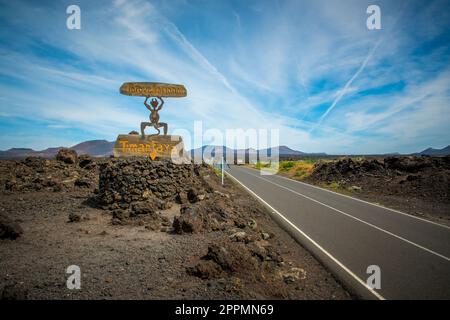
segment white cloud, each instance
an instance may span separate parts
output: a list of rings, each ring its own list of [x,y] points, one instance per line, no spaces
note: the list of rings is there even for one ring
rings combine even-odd
[[[82,129],[102,138],[114,139],[117,133],[134,129],[148,116],[140,98],[119,96],[118,89],[122,81],[154,81],[182,83],[188,88],[188,97],[183,99],[168,99],[160,117],[169,123],[169,130],[174,127],[192,130],[194,120],[203,120],[206,127],[225,128],[280,128],[282,143],[305,151],[356,152],[370,146],[378,148],[380,135],[394,134],[399,120],[412,119],[422,122],[409,130],[427,136],[426,126],[433,127],[437,112],[449,101],[447,91],[436,89],[445,82],[428,81],[430,76],[423,68],[425,62],[405,59],[408,54],[402,51],[415,45],[411,37],[401,29],[391,27],[394,5],[384,5],[383,43],[377,51],[373,49],[380,37],[365,30],[365,4],[358,1],[342,1],[337,5],[328,1],[301,2],[295,1],[280,2],[276,7],[270,2],[248,4],[254,7],[250,13],[233,8],[229,13],[230,21],[221,20],[214,24],[218,30],[198,30],[200,34],[214,33],[217,37],[195,37],[165,15],[158,4],[139,1],[115,1],[112,9],[104,2],[101,10],[85,9],[83,16],[83,29],[76,33],[53,27],[58,13],[54,7],[39,13],[39,21],[24,18],[22,28],[29,30],[17,39],[25,46],[37,39],[56,48],[64,49],[74,56],[75,63],[47,59],[42,55],[2,48],[1,73],[27,85],[27,94],[6,83],[1,85],[2,96],[0,113],[40,120],[58,121],[59,125]],[[358,96],[361,92],[394,82],[404,80],[405,90],[386,96]],[[32,17],[35,4],[19,4],[23,17]],[[426,37],[432,39],[442,27],[426,29]],[[192,3],[176,2],[177,11],[193,7]],[[401,112],[409,108],[415,114],[409,117]],[[203,26],[200,22],[192,21],[193,29]],[[442,53],[435,53],[434,61],[442,60]],[[431,101],[439,103],[439,108],[431,106]],[[425,113],[426,108],[434,108],[432,113]],[[412,108],[417,102],[424,107]],[[216,19],[205,14],[204,19]]]

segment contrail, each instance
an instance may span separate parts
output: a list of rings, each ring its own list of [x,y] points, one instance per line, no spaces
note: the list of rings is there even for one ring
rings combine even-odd
[[[364,69],[366,66],[368,62],[379,45],[381,41],[381,38],[370,51],[365,59],[359,68],[356,72],[345,85],[334,100],[332,104],[331,105],[320,118],[316,126],[310,130],[310,132],[314,130],[316,127],[320,126],[325,117],[333,110],[342,97],[346,94],[348,89],[352,83],[359,75]]]
[[[167,19],[165,19],[165,27],[166,32],[186,50],[195,61],[202,65],[212,74],[228,88],[232,92],[238,96],[241,97],[240,93],[232,86],[228,80],[215,66],[210,63],[208,59],[199,52],[186,38],[182,32],[178,29],[176,25]]]

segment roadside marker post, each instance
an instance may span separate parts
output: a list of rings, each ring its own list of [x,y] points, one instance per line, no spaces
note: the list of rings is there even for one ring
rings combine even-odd
[[[221,172],[221,181],[223,187],[224,184],[224,158],[222,155]]]

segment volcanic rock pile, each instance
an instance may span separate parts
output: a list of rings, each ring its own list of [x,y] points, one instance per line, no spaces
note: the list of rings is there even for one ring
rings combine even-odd
[[[219,178],[211,167],[206,165],[190,164],[177,165],[167,161],[152,161],[140,158],[130,159],[112,159],[100,166],[98,200],[103,209],[112,211],[112,224],[133,225],[137,221],[147,229],[165,231],[180,235],[205,233],[218,231],[227,235],[218,242],[210,245],[207,253],[186,269],[188,273],[203,279],[214,278],[245,272],[254,275],[255,272],[261,273],[262,262],[268,270],[272,270],[284,262],[280,255],[272,246],[269,241],[272,236],[257,225],[256,219],[267,215],[263,209],[228,193],[227,188],[222,187]],[[175,205],[180,206],[178,211],[170,222],[163,213]]]
[[[181,204],[192,203],[203,200],[212,192],[212,188],[208,186],[207,179],[215,173],[207,165],[189,164],[175,164],[168,160],[155,161],[145,158],[128,158],[124,159],[113,159],[101,165],[99,172],[99,185],[97,199],[97,203],[104,209],[112,211],[113,224],[127,224],[140,223],[153,230],[168,229],[173,223],[166,217],[161,215],[161,211],[170,209],[176,202]],[[197,229],[194,225],[198,221],[191,221],[191,232],[195,233]]]
[[[319,161],[315,166],[312,173],[306,180],[317,183],[338,183],[340,187],[347,188],[352,188],[352,190],[370,190],[378,194],[383,194],[404,196],[408,196],[418,198],[422,198],[428,201],[446,203],[450,202],[449,192],[450,188],[450,157],[419,157],[412,156],[408,157],[387,157],[383,159],[365,159],[355,160],[351,158],[344,158],[333,161]]]
[[[15,239],[18,237],[23,233],[23,229],[21,227],[18,223],[13,221],[5,215],[4,214],[0,214],[0,239]]]
[[[422,173],[443,170],[450,170],[450,157],[387,157],[382,160],[374,159],[368,159],[354,160],[351,158],[343,158],[336,161],[319,161],[315,166],[311,177],[318,180],[324,180],[335,181],[341,179],[353,179],[368,174],[374,176],[398,175],[412,173]]]
[[[140,158],[134,159],[113,159],[109,162],[102,164],[100,168],[99,181],[99,190],[98,199],[102,205],[109,209],[115,209],[119,208],[126,209],[132,207],[133,203],[145,201],[151,199],[165,202],[178,200],[180,202],[186,202],[189,194],[193,197],[198,196],[197,189],[202,189],[206,186],[201,176],[211,174],[211,172],[206,165],[188,164],[174,164],[168,160],[158,161],[152,161],[148,159]]]
[[[61,148],[54,160],[47,159],[36,157],[29,157],[23,160],[5,160],[0,162],[0,192],[22,192],[45,191],[58,192],[71,190],[79,188],[95,188],[98,178],[96,167],[98,162],[88,155],[77,156],[75,151]]]

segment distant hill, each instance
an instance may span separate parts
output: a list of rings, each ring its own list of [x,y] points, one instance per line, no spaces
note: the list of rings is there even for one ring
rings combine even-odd
[[[266,154],[270,156],[271,155],[276,153],[277,151],[280,156],[300,156],[305,155],[305,153],[301,151],[294,150],[286,146],[278,146],[280,147],[275,147],[264,149],[259,150],[259,153],[262,154]]]
[[[36,151],[33,150],[28,148],[11,148],[11,149],[4,151],[0,151],[0,159],[18,159],[26,157],[30,155],[33,155]]]
[[[38,151],[32,150],[34,149],[24,148],[14,148],[4,151],[0,151],[0,159],[9,159],[13,160],[18,159],[23,159],[30,156],[48,158],[54,157],[58,151],[58,150],[63,147],[59,147],[55,148],[49,148],[44,150]]]
[[[233,149],[221,146],[206,145],[200,148],[190,150],[191,158],[196,154],[201,155],[206,152],[209,157],[214,157],[221,158],[222,154],[230,155],[230,154],[240,158],[252,156],[262,155],[266,155],[270,156],[278,151],[280,157],[298,156],[317,155],[327,155],[324,153],[307,153],[300,151],[294,150],[286,146],[273,147],[273,148],[257,150],[252,148],[246,149]],[[113,152],[113,147],[115,142],[110,142],[106,140],[90,140],[75,145],[69,148],[75,150],[79,155],[84,154],[88,154],[95,157],[102,157],[111,155]],[[23,159],[30,156],[49,158],[53,158],[62,147],[54,147],[39,151],[28,148],[14,148],[4,151],[0,151],[0,159]]]
[[[99,157],[108,156],[113,154],[113,149],[115,142],[111,142],[104,140],[90,140],[92,141],[87,141],[83,142],[71,147],[71,149],[75,150],[78,154],[88,154],[95,157]]]
[[[415,155],[419,155],[438,156],[443,156],[450,155],[450,145],[447,146],[441,149],[428,148],[418,153],[414,154]]]
[[[84,154],[88,154],[95,157],[100,157],[107,156],[111,155],[113,150],[114,142],[109,142],[105,140],[93,140],[80,143],[69,148],[76,151],[79,155]],[[53,158],[62,147],[55,147],[51,148],[48,148],[44,150],[38,151],[28,148],[14,148],[4,151],[0,151],[0,159],[23,159],[30,156],[48,158]]]
[[[256,157],[259,156],[269,156],[274,155],[278,152],[279,157],[293,157],[297,156],[320,155],[327,155],[324,153],[307,153],[300,151],[295,150],[290,148],[286,146],[282,146],[263,149],[257,150],[252,148],[244,149],[233,149],[226,147],[220,146],[206,145],[200,148],[193,149],[190,151],[191,157],[198,156],[204,153],[205,159],[212,158],[216,158],[218,161],[224,154],[228,156],[232,155],[237,158],[247,158],[250,156]]]
[[[215,156],[220,156],[223,154],[228,154],[234,152],[235,150],[229,148],[224,146],[210,145],[204,145],[204,146],[190,150],[190,154],[191,156],[203,154],[205,153],[210,154],[214,157]]]
[[[328,154],[324,153],[309,153],[296,150],[292,149],[287,146],[283,145],[284,146],[273,147],[269,149],[263,149],[259,150],[260,155],[261,154],[266,154],[270,156],[270,155],[276,153],[278,150],[278,155],[281,157],[288,157],[309,156],[324,156]]]
[[[260,155],[263,156],[265,155],[270,156],[278,151],[279,157],[285,159],[296,159],[297,157],[312,156],[319,157],[328,155],[325,153],[308,153],[292,149],[285,145],[271,148],[257,150],[252,148],[246,149],[233,149],[221,146],[206,145],[200,148],[190,150],[191,158],[196,154],[202,155],[206,150],[213,157],[221,158],[222,154],[233,155],[237,158],[246,158]],[[94,157],[106,157],[113,154],[113,147],[115,142],[111,142],[106,140],[92,140],[82,142],[69,148],[76,151],[79,155],[84,154],[88,154]],[[14,148],[4,151],[0,151],[0,159],[23,159],[30,156],[49,158],[53,158],[62,147],[54,147],[39,151],[28,148]],[[409,154],[419,156],[423,155],[432,156],[443,156],[450,155],[450,146],[440,149],[429,148],[417,153]],[[382,156],[400,156],[401,154],[394,152],[389,154],[379,155]]]

